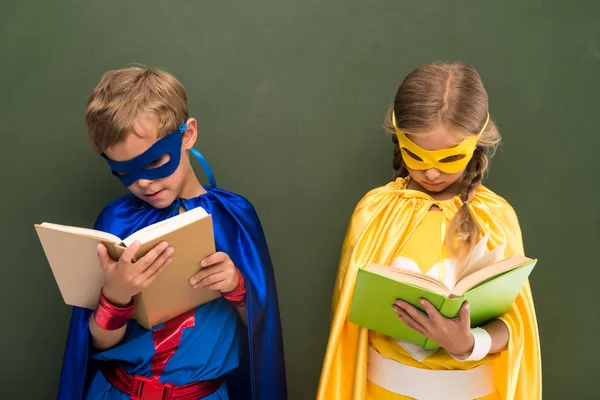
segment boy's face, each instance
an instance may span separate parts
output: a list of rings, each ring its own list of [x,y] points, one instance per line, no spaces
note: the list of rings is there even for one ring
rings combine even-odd
[[[194,180],[195,176],[190,165],[187,151],[194,145],[197,135],[196,122],[193,118],[187,121],[188,129],[184,132],[181,148],[181,159],[175,171],[169,176],[155,180],[145,179],[138,179],[127,187],[135,196],[157,208],[164,208],[170,206],[177,197],[194,197]],[[144,153],[159,140],[159,118],[153,113],[148,112],[140,115],[135,122],[133,131],[121,142],[105,150],[104,155],[113,161],[119,162],[128,161]],[[146,169],[157,168],[169,162],[170,154],[163,154],[146,166]]]

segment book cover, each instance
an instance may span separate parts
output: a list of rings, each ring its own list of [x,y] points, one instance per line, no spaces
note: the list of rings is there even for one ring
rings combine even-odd
[[[364,268],[359,270],[348,320],[358,325],[420,346],[429,350],[440,348],[437,344],[407,326],[398,316],[392,307],[399,298],[424,312],[419,300],[425,299],[432,303],[445,318],[455,318],[465,300],[469,301],[471,313],[471,326],[475,327],[483,324],[506,313],[510,308],[538,260],[530,260],[524,264],[508,271],[492,277],[476,285],[461,296],[450,298],[449,293],[444,294],[415,285],[390,278]]]
[[[201,269],[200,262],[215,251],[212,217],[201,210],[195,213],[190,211],[148,227],[122,240],[112,235],[88,229],[45,223],[34,226],[64,301],[68,305],[91,309],[95,309],[98,303],[100,290],[104,283],[104,274],[97,255],[96,247],[100,242],[106,246],[111,257],[117,260],[125,250],[127,245],[136,240],[141,240],[142,246],[133,259],[138,260],[163,240],[176,250],[171,257],[172,263],[162,270],[154,281],[135,297],[134,317],[140,325],[148,329],[220,296],[218,290],[194,289],[189,283],[189,279]]]

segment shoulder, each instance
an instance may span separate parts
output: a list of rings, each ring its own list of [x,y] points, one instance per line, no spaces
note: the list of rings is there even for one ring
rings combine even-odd
[[[96,220],[95,229],[111,232],[110,227],[117,218],[121,218],[125,214],[129,216],[135,213],[143,210],[146,203],[140,200],[132,194],[130,192],[129,194],[119,197],[107,204],[101,211]]]
[[[248,211],[255,212],[254,206],[247,198],[239,194],[226,190],[219,188],[207,188],[207,193],[199,198],[201,199],[205,198],[208,199],[212,202],[226,207],[231,210]]]
[[[390,182],[385,185],[374,188],[368,191],[359,201],[356,206],[355,211],[359,211],[369,207],[370,206],[387,203],[392,199],[396,200],[404,198],[404,195],[406,191],[407,179],[399,178],[394,181]]]
[[[374,221],[378,219],[378,216],[389,212],[393,213],[402,212],[409,204],[408,200],[415,198],[410,196],[406,189],[406,181],[400,178],[381,186],[377,187],[370,190],[358,201],[351,215],[348,230],[356,233],[360,232]]]
[[[220,221],[221,224],[252,225],[259,223],[259,219],[258,214],[252,203],[248,199],[241,195],[223,189],[208,187],[206,193],[190,201],[193,207],[201,206],[209,213],[213,216],[213,219]]]
[[[490,189],[487,186],[481,185],[478,189],[472,201],[472,206],[486,210],[490,213],[504,213],[507,217],[516,219],[517,215],[512,205],[503,197]]]
[[[225,198],[230,201],[235,205],[242,208],[246,209],[250,209],[254,210],[253,204],[245,197],[243,195],[222,189],[216,189],[217,194]]]
[[[479,188],[469,206],[471,211],[490,235],[490,237],[496,245],[503,243],[507,243],[506,255],[524,254],[522,235],[519,220],[514,209],[508,201],[485,186]]]
[[[208,188],[208,192],[192,200],[195,206],[202,206],[212,217],[214,224],[214,230],[218,248],[227,253],[231,256],[232,246],[236,243],[252,242],[254,246],[263,246],[265,239],[264,234],[259,216],[252,203],[243,196],[226,190],[215,188]]]
[[[108,203],[101,211],[100,216],[109,216],[115,213],[123,208],[138,209],[142,209],[145,203],[139,199],[131,193],[122,196],[117,198]]]

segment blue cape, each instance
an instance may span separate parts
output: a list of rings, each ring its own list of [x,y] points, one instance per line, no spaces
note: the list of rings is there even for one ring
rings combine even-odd
[[[247,341],[242,341],[242,355],[239,368],[226,377],[229,395],[232,400],[287,400],[283,345],[278,303],[273,268],[264,234],[258,217],[251,203],[240,196],[208,185],[207,193],[192,199],[179,199],[168,208],[156,209],[131,194],[115,200],[106,207],[97,220],[95,228],[111,233],[123,238],[144,227],[178,214],[180,206],[190,209],[201,206],[213,217],[215,240],[217,249],[228,254],[246,280],[247,296],[246,308],[247,318]],[[88,322],[93,311],[74,307],[68,334],[59,386],[58,400],[78,400],[83,398],[89,373],[88,368],[94,368],[88,364],[90,347]]]

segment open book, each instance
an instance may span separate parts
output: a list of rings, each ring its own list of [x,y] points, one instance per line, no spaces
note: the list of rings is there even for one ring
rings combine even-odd
[[[426,349],[436,349],[438,345],[410,328],[399,319],[392,306],[399,298],[423,311],[420,300],[425,299],[432,303],[444,317],[455,318],[465,300],[469,301],[472,327],[479,326],[508,312],[538,260],[522,256],[504,257],[505,244],[486,252],[489,237],[486,234],[474,248],[462,266],[447,272],[455,274],[449,286],[428,275],[406,269],[375,264],[371,264],[359,270],[349,317],[349,321],[372,330],[421,346]]]
[[[148,287],[136,296],[135,302],[134,317],[140,325],[148,329],[220,296],[218,290],[194,289],[188,281],[200,268],[200,261],[215,252],[212,217],[199,207],[146,227],[123,239],[108,233],[92,229],[48,223],[36,224],[35,228],[65,303],[69,305],[92,309],[97,307],[100,291],[104,283],[104,275],[97,254],[97,243],[103,243],[114,260],[118,259],[129,245],[138,240],[142,245],[133,260],[139,259],[163,240],[175,249],[171,264],[162,270]]]

